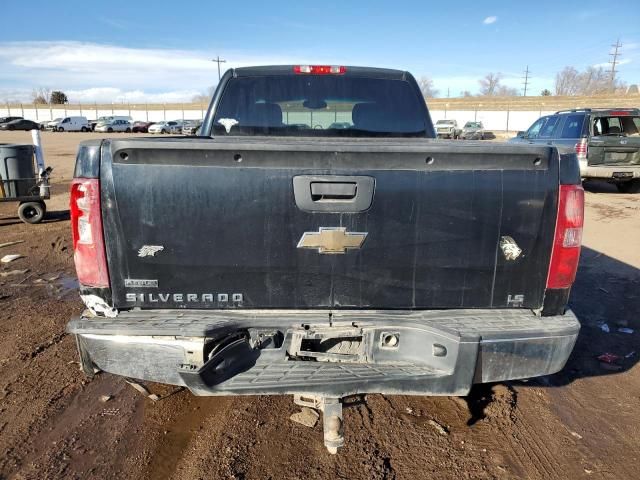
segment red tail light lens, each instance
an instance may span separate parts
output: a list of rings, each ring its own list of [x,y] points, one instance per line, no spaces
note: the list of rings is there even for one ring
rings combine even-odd
[[[553,247],[547,283],[547,288],[553,289],[566,288],[570,287],[575,279],[580,254],[584,215],[584,191],[581,185],[561,185],[560,188],[557,220]]]
[[[70,199],[70,209],[75,267],[80,284],[95,287],[109,287],[109,279],[106,260],[100,204],[100,188],[98,179],[74,179],[71,184]]]
[[[323,74],[344,74],[346,71],[346,67],[342,66],[316,65],[298,65],[293,67],[294,73],[301,74],[314,74],[318,75]]]

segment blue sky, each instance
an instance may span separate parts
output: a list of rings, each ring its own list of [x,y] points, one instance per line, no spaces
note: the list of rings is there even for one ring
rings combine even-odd
[[[628,83],[640,83],[640,8],[606,8],[613,2],[540,0],[535,2],[460,0],[450,1],[336,1],[308,2],[251,1],[233,2],[119,1],[100,2],[67,0],[63,2],[32,0],[26,2],[8,1],[2,6],[0,44],[0,100],[27,100],[34,86],[65,90],[74,101],[185,101],[217,82],[217,69],[209,59],[218,55],[228,60],[227,66],[278,63],[320,63],[380,66],[407,69],[417,77],[430,76],[442,95],[458,96],[462,90],[478,91],[478,79],[488,72],[502,72],[505,84],[519,88],[526,65],[532,72],[530,91],[538,94],[544,87],[553,90],[554,74],[568,64],[579,69],[608,62],[612,43],[619,39],[623,45],[619,77]]]

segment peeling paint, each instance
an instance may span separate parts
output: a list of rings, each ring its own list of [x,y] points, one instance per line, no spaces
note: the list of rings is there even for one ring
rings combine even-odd
[[[149,256],[154,257],[156,253],[160,252],[164,250],[164,246],[154,245],[143,245],[138,251],[138,256],[140,257],[144,257]]]
[[[500,242],[500,247],[506,260],[512,261],[517,259],[521,254],[522,250],[511,236],[502,236]]]
[[[95,295],[80,295],[81,299],[89,310],[95,315],[99,316],[103,316],[111,318],[115,318],[118,314],[118,310],[114,308],[109,305],[101,298]]]

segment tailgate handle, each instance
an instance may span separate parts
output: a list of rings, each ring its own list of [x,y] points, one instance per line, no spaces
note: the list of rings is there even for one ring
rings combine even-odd
[[[354,182],[310,182],[311,192],[311,197],[314,202],[323,202],[339,200],[345,201],[352,200],[355,198],[357,190],[357,184]]]
[[[293,177],[293,183],[294,197],[297,207],[304,211],[313,212],[336,212],[356,213],[368,210],[373,201],[375,181],[373,176],[320,175],[299,175]]]

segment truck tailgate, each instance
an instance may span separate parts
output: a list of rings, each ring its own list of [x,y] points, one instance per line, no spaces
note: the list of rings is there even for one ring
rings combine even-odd
[[[227,137],[215,139],[129,139],[105,141],[102,146],[101,189],[104,229],[113,302],[115,308],[379,308],[414,309],[515,307],[538,308],[542,307],[556,218],[559,171],[558,152],[552,147],[499,144],[453,143],[419,139],[320,139]]]

